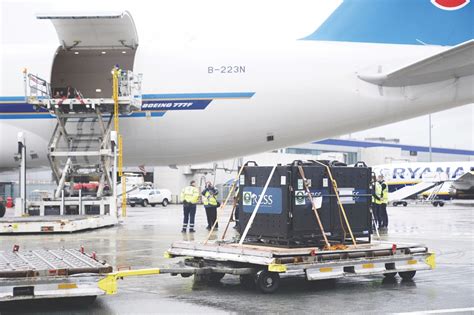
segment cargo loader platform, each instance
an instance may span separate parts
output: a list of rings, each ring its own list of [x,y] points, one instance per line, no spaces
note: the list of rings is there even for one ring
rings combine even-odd
[[[119,69],[115,66],[112,71],[113,93],[112,98],[84,98],[80,92],[74,89],[71,95],[60,97],[53,97],[51,85],[45,80],[24,71],[25,99],[38,111],[49,112],[51,116],[56,118],[56,125],[49,141],[47,156],[51,167],[53,178],[57,185],[53,193],[47,192],[38,198],[26,197],[26,167],[27,151],[25,137],[21,131],[18,135],[18,154],[14,157],[21,162],[20,173],[20,198],[17,197],[14,217],[0,219],[0,234],[67,232],[74,232],[116,225],[120,218],[117,187],[118,177],[122,175],[123,156],[122,138],[119,132],[119,115],[128,115],[141,108],[141,75]],[[126,216],[126,203],[124,192],[121,203],[122,217]]]

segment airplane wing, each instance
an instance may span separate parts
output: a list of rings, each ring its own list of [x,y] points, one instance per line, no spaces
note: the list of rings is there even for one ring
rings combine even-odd
[[[414,63],[390,73],[364,74],[359,75],[360,79],[373,84],[390,87],[395,87],[424,84],[447,80],[465,76],[474,75],[474,40],[470,40],[452,48]]]

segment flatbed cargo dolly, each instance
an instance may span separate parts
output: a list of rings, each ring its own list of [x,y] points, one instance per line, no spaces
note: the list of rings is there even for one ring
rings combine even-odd
[[[93,302],[97,296],[104,295],[105,291],[99,288],[98,281],[112,271],[112,267],[95,259],[95,254],[89,255],[82,250],[66,249],[20,251],[16,245],[12,251],[0,251],[0,306],[4,303],[19,301],[32,300],[67,298],[80,298],[88,302]]]
[[[87,302],[93,302],[97,296],[118,293],[117,280],[132,276],[141,276],[163,274],[180,275],[184,277],[194,276],[196,281],[207,282],[218,282],[227,274],[239,276],[242,286],[249,288],[257,287],[262,293],[273,293],[279,288],[280,278],[303,277],[309,281],[378,275],[393,278],[398,274],[404,279],[412,279],[417,271],[435,269],[435,257],[425,246],[414,244],[379,242],[322,250],[316,247],[292,248],[282,248],[248,244],[240,245],[234,242],[175,242],[165,253],[165,257],[170,258],[180,257],[185,259],[163,268],[156,268],[113,271],[111,266],[96,259],[95,254],[89,255],[82,250],[65,249],[24,251],[20,253],[16,247],[12,252],[0,251],[0,306],[5,302],[31,300],[70,298],[83,298]]]
[[[435,258],[434,253],[428,251],[427,247],[415,244],[380,242],[375,241],[371,244],[362,244],[337,247],[329,250],[321,250],[316,247],[294,248],[284,248],[224,242],[205,243],[189,242],[175,242],[165,254],[168,258],[177,257],[187,257],[184,261],[184,265],[188,268],[181,271],[182,276],[189,276],[194,274],[201,278],[206,274],[209,281],[218,281],[226,274],[239,275],[242,285],[247,287],[256,285],[263,293],[272,293],[278,289],[281,277],[304,277],[308,280],[318,280],[380,275],[387,277],[395,277],[398,273],[402,279],[412,279],[417,271],[435,269]]]

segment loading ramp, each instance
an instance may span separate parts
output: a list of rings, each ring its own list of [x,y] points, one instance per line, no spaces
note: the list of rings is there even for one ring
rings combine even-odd
[[[390,193],[388,198],[390,203],[391,203],[399,201],[413,197],[426,191],[441,185],[443,183],[441,182],[428,182],[424,181],[414,185],[406,186],[394,192]]]

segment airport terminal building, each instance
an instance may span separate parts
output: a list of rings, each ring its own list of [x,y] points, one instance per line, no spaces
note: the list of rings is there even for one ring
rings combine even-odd
[[[430,162],[430,148],[426,146],[408,145],[400,144],[398,139],[391,139],[379,138],[377,139],[364,140],[344,139],[329,139],[318,141],[303,145],[282,149],[283,152],[294,154],[303,154],[320,155],[326,152],[341,152],[344,156],[344,162],[351,165],[357,161],[364,161],[369,165],[387,164],[398,162]],[[432,161],[440,162],[459,161],[474,161],[474,150],[457,149],[433,147],[431,149]]]

